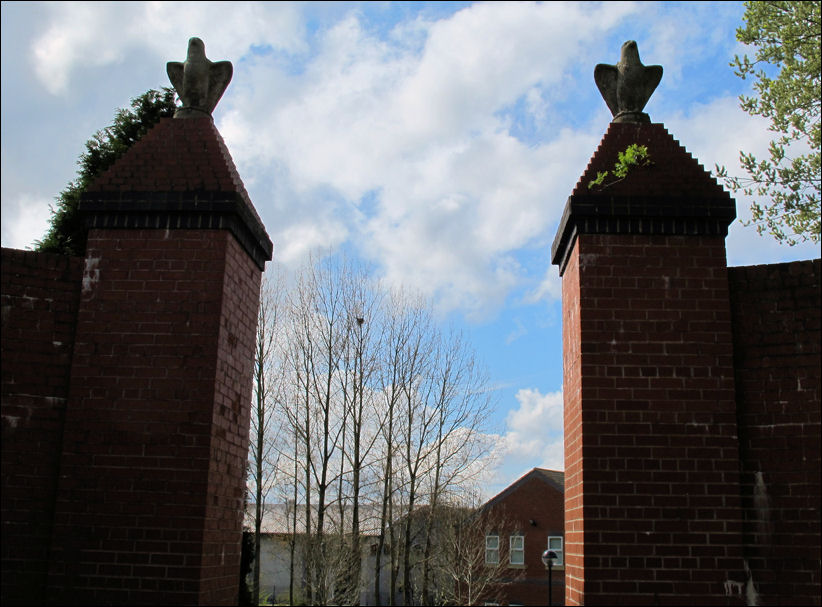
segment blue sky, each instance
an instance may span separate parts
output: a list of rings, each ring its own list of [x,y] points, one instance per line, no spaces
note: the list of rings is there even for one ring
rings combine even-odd
[[[165,62],[184,60],[189,36],[202,37],[210,60],[232,60],[235,76],[213,116],[275,245],[275,258],[287,268],[296,268],[312,252],[345,251],[370,262],[387,282],[420,290],[434,300],[440,319],[463,329],[488,367],[497,394],[497,461],[487,469],[486,490],[491,495],[535,466],[562,469],[562,436],[560,282],[548,254],[564,203],[604,133],[611,116],[592,81],[596,63],[617,63],[622,42],[636,39],[643,63],[664,66],[662,82],[646,108],[653,122],[661,122],[709,170],[719,163],[738,173],[738,150],[764,151],[770,138],[766,124],[741,112],[736,98],[752,85],[736,77],[727,63],[746,50],[734,40],[745,9],[741,2],[394,3],[197,3],[195,11],[190,3],[2,3],[2,245],[24,249],[45,232],[49,205],[76,173],[76,161],[90,135],[110,123],[116,109],[148,89],[168,85]],[[727,240],[730,265],[746,265],[818,257],[818,245],[782,246],[737,221]],[[738,196],[738,215],[746,219],[750,201]]]

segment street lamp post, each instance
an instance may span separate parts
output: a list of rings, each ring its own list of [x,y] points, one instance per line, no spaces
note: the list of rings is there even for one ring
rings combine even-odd
[[[554,561],[557,557],[556,552],[546,549],[543,553],[541,557],[543,563],[548,569],[548,606],[551,607],[552,605],[552,566]]]

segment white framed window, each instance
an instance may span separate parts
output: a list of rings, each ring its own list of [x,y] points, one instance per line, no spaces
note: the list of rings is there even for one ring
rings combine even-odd
[[[524,565],[524,536],[520,535],[512,535],[509,539],[509,561],[511,565]]]
[[[485,560],[486,564],[499,564],[499,536],[488,534],[485,539]]]
[[[557,556],[553,563],[553,566],[560,566],[564,565],[563,536],[549,536],[547,546],[548,550],[553,551]]]

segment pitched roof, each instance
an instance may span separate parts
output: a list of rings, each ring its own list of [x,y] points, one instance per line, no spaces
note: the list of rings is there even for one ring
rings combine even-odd
[[[207,191],[238,192],[251,207],[251,201],[225,143],[211,119],[206,117],[195,119],[184,119],[163,118],[106,170],[95,178],[87,188],[87,192],[112,192]]]
[[[540,468],[535,468],[524,475],[498,494],[486,502],[479,510],[483,510],[500,501],[515,491],[523,484],[533,479],[537,479],[547,484],[564,495],[564,472]]]
[[[730,199],[730,195],[721,187],[713,176],[659,123],[611,123],[589,163],[572,192],[572,196],[589,195],[600,198],[610,198],[623,195],[632,196],[640,195],[649,196],[658,195],[705,199]],[[647,146],[651,165],[645,170],[633,170],[624,178],[604,188],[593,189],[588,187],[599,171],[613,170],[619,154],[632,144]]]
[[[96,177],[83,193],[80,210],[86,214],[89,227],[94,228],[229,229],[260,267],[271,258],[273,246],[245,188],[225,143],[210,117],[191,119],[163,118],[105,171]]]
[[[559,265],[561,275],[577,234],[708,235],[727,235],[727,228],[736,216],[734,199],[718,184],[716,180],[660,123],[616,123],[612,122],[567,201],[552,248],[552,264]],[[600,172],[613,171],[620,153],[633,144],[647,147],[649,164],[633,167],[623,179],[615,179],[611,172],[602,186],[589,187]]]
[[[557,471],[540,468],[534,468],[533,472],[534,472],[542,476],[548,483],[553,485],[557,489],[564,494],[564,471]]]

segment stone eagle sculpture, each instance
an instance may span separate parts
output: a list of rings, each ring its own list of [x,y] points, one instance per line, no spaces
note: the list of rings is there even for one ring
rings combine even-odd
[[[661,80],[663,69],[660,65],[645,66],[641,63],[636,42],[630,39],[622,45],[620,61],[616,65],[598,64],[594,71],[594,78],[597,86],[614,117],[613,122],[650,122],[648,115],[642,112],[647,102]]]
[[[189,40],[186,62],[167,62],[167,73],[182,102],[182,107],[175,112],[175,118],[188,118],[201,116],[205,114],[210,116],[227,87],[233,75],[233,68],[231,62],[227,61],[212,62],[206,58],[203,40],[193,37]]]

